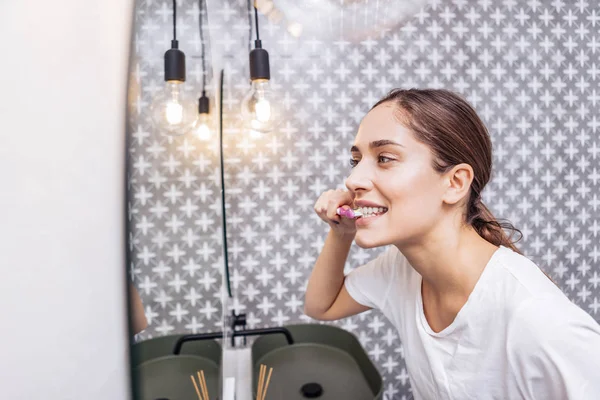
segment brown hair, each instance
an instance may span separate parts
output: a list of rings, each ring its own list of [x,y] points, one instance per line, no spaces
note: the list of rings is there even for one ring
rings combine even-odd
[[[411,130],[417,140],[427,145],[434,154],[433,169],[442,174],[460,163],[467,163],[473,168],[474,176],[466,209],[466,224],[472,225],[481,237],[497,246],[503,245],[521,254],[515,243],[522,239],[523,233],[506,220],[499,222],[481,200],[481,193],[490,178],[492,167],[492,145],[489,134],[484,124],[471,106],[460,96],[447,90],[435,89],[395,89],[375,104],[373,108],[383,103],[392,102],[398,107],[397,117],[399,122]],[[519,233],[519,238],[512,242],[512,238],[515,233]],[[511,230],[511,235],[507,236],[504,229]]]

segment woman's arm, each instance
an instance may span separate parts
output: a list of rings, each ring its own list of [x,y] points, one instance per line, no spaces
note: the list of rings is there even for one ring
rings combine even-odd
[[[371,309],[356,302],[348,293],[344,285],[344,266],[355,234],[347,235],[337,234],[331,230],[326,239],[324,247],[315,264],[306,290],[304,311],[307,316],[320,320],[336,320],[366,311]]]
[[[134,334],[136,334],[142,331],[147,328],[148,324],[145,314],[142,302],[138,292],[133,284],[130,283],[130,317],[132,322],[132,326]]]
[[[344,266],[356,232],[355,221],[351,219],[341,217],[337,215],[337,208],[352,204],[354,198],[347,190],[330,190],[323,193],[316,202],[314,209],[318,216],[331,227],[323,248],[313,268],[306,291],[304,313],[310,317],[320,320],[336,320],[368,310],[369,308],[356,302],[348,293],[344,286]]]

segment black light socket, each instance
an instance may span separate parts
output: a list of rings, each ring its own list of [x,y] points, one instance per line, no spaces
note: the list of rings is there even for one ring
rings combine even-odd
[[[267,51],[261,47],[261,43],[260,40],[256,40],[255,43],[256,48],[252,50],[249,55],[250,73],[250,77],[252,81],[260,79],[270,80],[270,73],[269,56]]]
[[[209,112],[209,100],[204,91],[203,91],[202,95],[199,99],[198,106],[198,113],[201,114],[208,114]]]
[[[182,51],[178,49],[178,40],[172,40],[171,45],[171,49],[167,50],[164,55],[164,81],[179,81],[183,82],[186,80],[186,76],[185,55]]]

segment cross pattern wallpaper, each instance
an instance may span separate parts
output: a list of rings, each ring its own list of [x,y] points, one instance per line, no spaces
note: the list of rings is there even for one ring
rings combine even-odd
[[[342,186],[349,171],[349,150],[359,122],[372,105],[393,87],[446,88],[462,94],[475,108],[490,130],[494,148],[494,170],[482,198],[497,217],[508,219],[525,234],[519,248],[553,277],[569,298],[600,322],[600,47],[600,10],[597,1],[445,0],[417,2],[362,0],[321,0],[261,2],[260,37],[270,56],[272,81],[278,96],[283,121],[275,132],[258,137],[245,130],[240,119],[240,102],[250,87],[248,60],[250,17],[246,0],[209,0],[203,15],[208,87],[214,127],[212,138],[205,142],[190,134],[174,138],[163,136],[152,124],[150,108],[153,96],[163,87],[163,53],[169,48],[172,34],[171,1],[139,0],[136,5],[129,92],[129,201],[131,274],[144,304],[150,327],[137,340],[169,334],[220,330],[223,311],[220,299],[222,268],[221,194],[215,96],[220,70],[224,68],[224,149],[229,257],[234,309],[248,314],[249,329],[312,321],[303,314],[303,295],[310,273],[328,230],[311,209],[321,192]],[[356,334],[383,376],[386,399],[411,398],[402,345],[392,325],[376,310],[333,323]],[[180,48],[187,56],[187,92],[196,99],[201,92],[202,69],[197,0],[177,1],[177,34]],[[354,246],[348,259],[347,272],[373,258],[384,249],[364,250]]]

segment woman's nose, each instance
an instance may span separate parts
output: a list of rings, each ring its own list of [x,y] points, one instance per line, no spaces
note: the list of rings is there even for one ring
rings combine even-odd
[[[373,184],[368,169],[365,165],[361,166],[360,161],[359,164],[354,167],[345,182],[346,187],[352,192],[356,193],[362,191],[367,191],[372,189]]]

